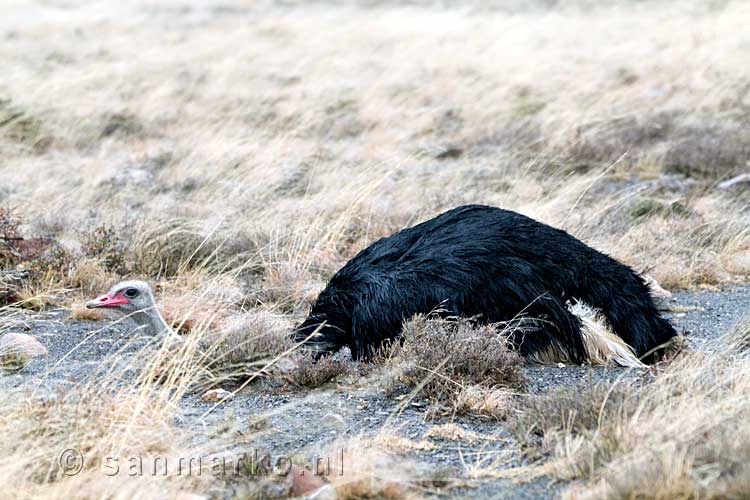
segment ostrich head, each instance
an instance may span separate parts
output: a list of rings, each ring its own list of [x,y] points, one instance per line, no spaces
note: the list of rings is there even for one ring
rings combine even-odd
[[[142,281],[123,281],[111,287],[107,293],[86,303],[86,308],[103,308],[114,312],[122,316],[126,316],[132,320],[149,335],[176,335],[165,321],[158,310],[150,285]]]

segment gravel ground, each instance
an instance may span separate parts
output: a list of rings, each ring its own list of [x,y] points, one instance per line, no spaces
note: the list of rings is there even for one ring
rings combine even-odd
[[[438,476],[460,478],[463,486],[450,489],[444,493],[457,498],[550,498],[565,485],[543,478],[529,483],[519,484],[507,479],[468,480],[468,472],[490,466],[499,470],[524,463],[518,448],[503,422],[471,418],[459,418],[453,422],[467,430],[481,435],[483,439],[473,442],[426,438],[425,433],[435,425],[449,421],[425,420],[425,408],[419,401],[403,405],[394,399],[385,396],[372,376],[368,378],[348,378],[334,385],[305,392],[283,392],[269,389],[269,383],[255,384],[206,415],[212,404],[203,402],[197,394],[185,396],[175,423],[189,429],[198,429],[195,440],[207,440],[205,430],[220,426],[228,426],[248,437],[236,451],[267,453],[272,456],[295,455],[309,458],[321,453],[325,445],[335,446],[336,441],[359,436],[375,439],[396,454],[402,454]],[[14,317],[11,331],[23,331],[33,335],[47,347],[49,354],[46,359],[33,362],[21,371],[0,376],[0,385],[6,390],[22,390],[30,384],[51,390],[61,385],[78,383],[101,368],[103,359],[110,354],[121,351],[123,363],[142,343],[143,339],[133,339],[124,324],[71,320],[67,310],[62,309],[43,313],[20,313]],[[717,337],[750,315],[750,285],[738,285],[717,289],[676,293],[668,305],[671,311],[666,313],[678,329],[685,332],[688,344],[695,348],[704,348],[708,340]],[[579,366],[529,366],[524,368],[527,376],[529,393],[540,393],[555,387],[585,384],[622,375],[623,369]],[[388,437],[394,435],[409,439],[395,444]]]
[[[709,289],[696,292],[679,292],[674,294],[671,303],[677,310],[666,314],[678,330],[684,332],[689,343],[698,348],[704,347],[707,341],[729,330],[742,321],[750,319],[750,286],[746,285],[727,286],[722,289]]]

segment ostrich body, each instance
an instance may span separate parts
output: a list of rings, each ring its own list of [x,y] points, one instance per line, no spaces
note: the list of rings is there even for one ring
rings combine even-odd
[[[453,209],[422,223],[379,240],[360,252],[333,276],[312,307],[307,319],[295,329],[295,337],[320,355],[348,346],[355,358],[369,358],[382,343],[400,336],[402,323],[416,314],[436,311],[443,315],[469,317],[480,323],[509,322],[520,316],[531,319],[535,327],[514,330],[511,339],[523,356],[536,361],[592,362],[601,357],[612,359],[611,352],[617,352],[633,359],[618,364],[635,365],[640,359],[651,362],[662,347],[677,335],[672,326],[660,316],[644,280],[629,267],[590,247],[567,233],[517,213],[488,206],[469,205]],[[591,311],[606,321],[608,332],[587,328],[591,323],[575,313],[576,309]]]

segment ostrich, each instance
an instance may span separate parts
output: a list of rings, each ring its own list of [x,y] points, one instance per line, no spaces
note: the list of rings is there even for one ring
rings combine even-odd
[[[122,316],[127,316],[145,333],[152,336],[160,336],[165,335],[173,339],[181,339],[165,321],[157,308],[151,288],[145,281],[123,281],[111,287],[107,293],[86,303],[86,308],[104,308],[113,311]]]
[[[382,343],[399,337],[403,322],[416,314],[436,311],[442,315],[467,317],[481,323],[507,322],[521,317],[531,320],[532,327],[512,330],[511,341],[524,357],[533,361],[574,363],[612,361],[624,366],[638,366],[658,359],[664,348],[677,334],[669,322],[660,316],[644,280],[629,267],[590,247],[562,230],[554,228],[517,213],[489,206],[469,205],[455,208],[422,223],[377,241],[360,252],[335,274],[314,303],[306,320],[295,329],[294,336],[318,356],[349,346],[354,358],[368,359]]]

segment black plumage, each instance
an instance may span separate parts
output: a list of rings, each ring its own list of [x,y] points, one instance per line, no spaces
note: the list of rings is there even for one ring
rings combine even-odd
[[[677,334],[671,325],[659,315],[644,280],[627,266],[592,248],[565,232],[514,212],[487,206],[469,205],[455,208],[427,221],[377,241],[359,253],[334,275],[313,306],[308,317],[295,331],[297,341],[305,340],[318,354],[329,353],[348,345],[354,358],[368,358],[383,341],[399,337],[403,322],[417,313],[428,313],[438,309],[442,315],[472,317],[479,322],[494,323],[512,320],[520,315],[536,319],[533,329],[518,329],[511,339],[524,356],[551,349],[565,352],[574,362],[585,362],[587,357],[579,319],[568,311],[566,302],[578,300],[599,309],[607,318],[613,331],[647,362],[654,360],[660,348]]]

